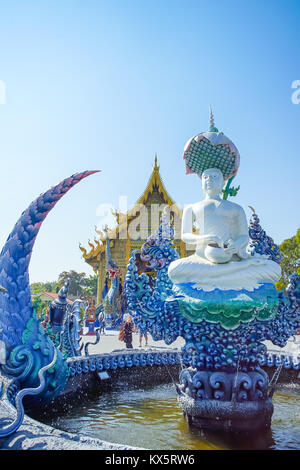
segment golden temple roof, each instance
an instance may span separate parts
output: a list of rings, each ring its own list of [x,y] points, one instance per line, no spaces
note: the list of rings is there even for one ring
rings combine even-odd
[[[163,183],[161,176],[159,172],[159,167],[157,164],[157,154],[155,154],[155,160],[152,173],[147,184],[146,188],[141,196],[138,200],[136,204],[145,204],[149,198],[153,191],[155,187],[161,195],[166,204],[171,205],[176,204],[169,195]]]
[[[108,228],[107,232],[108,237],[113,241],[117,236],[117,235],[124,227],[127,224],[136,217],[139,210],[137,206],[142,204],[145,205],[150,199],[152,194],[157,191],[161,197],[162,201],[172,207],[173,211],[181,215],[181,210],[175,203],[168,193],[164,185],[159,171],[159,167],[157,163],[157,156],[155,153],[155,158],[151,176],[143,193],[133,207],[125,214],[118,212],[113,212],[113,215],[116,216],[117,221],[117,225],[114,229]],[[96,257],[105,251],[106,240],[103,232],[95,227],[95,231],[99,236],[98,240],[94,238],[94,243],[88,242],[88,243],[91,248],[89,252],[79,244],[79,247],[82,252],[84,260],[90,264],[94,261]],[[121,222],[122,219],[125,222]]]

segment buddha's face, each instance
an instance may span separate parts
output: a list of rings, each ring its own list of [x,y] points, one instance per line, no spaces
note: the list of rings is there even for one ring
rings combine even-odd
[[[224,185],[224,180],[222,172],[219,169],[213,168],[209,169],[208,169],[203,172],[201,177],[202,183],[202,188],[204,192],[205,193],[209,195],[215,195],[220,194]]]

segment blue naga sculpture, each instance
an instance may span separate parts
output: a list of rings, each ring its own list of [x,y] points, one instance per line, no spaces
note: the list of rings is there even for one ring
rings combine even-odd
[[[179,335],[177,318],[172,318],[165,315],[165,302],[168,296],[172,294],[172,283],[168,276],[168,267],[171,262],[179,258],[179,256],[173,245],[174,230],[169,221],[169,217],[166,209],[162,215],[160,226],[156,234],[150,236],[141,248],[141,252],[134,250],[128,264],[124,288],[127,304],[128,311],[133,315],[135,323],[140,327],[150,332],[154,340],[164,340],[167,344],[171,344]],[[139,274],[136,259],[138,254],[141,261],[147,264],[150,269],[156,273],[155,279],[145,273]]]
[[[107,294],[107,297],[109,301],[110,305],[113,305],[115,301],[119,291],[120,279],[120,273],[121,273],[120,269],[117,264],[112,260],[110,248],[110,241],[107,235],[106,231],[105,230],[106,236],[106,269],[112,282],[111,281],[111,286]]]
[[[2,288],[0,294],[0,339],[5,346],[5,357],[0,366],[0,372],[11,380],[7,395],[12,403],[16,404],[18,408],[18,416],[22,411],[22,401],[24,396],[31,395],[33,400],[47,402],[54,398],[65,386],[68,374],[68,370],[65,359],[44,329],[38,319],[32,303],[29,281],[28,268],[34,243],[42,223],[50,211],[65,193],[84,178],[96,172],[94,171],[87,171],[71,176],[38,197],[22,214],[8,238],[0,255],[0,284]],[[58,310],[52,309],[51,320],[55,333],[63,331],[62,316],[58,316]],[[61,301],[64,296],[64,288],[61,292]]]
[[[229,430],[251,430],[270,427],[273,410],[272,397],[273,390],[267,374],[260,368],[260,364],[267,351],[264,341],[269,340],[279,347],[285,346],[288,339],[300,328],[300,276],[292,273],[286,292],[277,292],[273,282],[280,277],[280,254],[279,249],[261,227],[257,215],[252,213],[249,229],[241,207],[226,200],[229,192],[220,197],[225,178],[235,177],[239,163],[239,154],[233,143],[212,125],[209,132],[197,135],[188,141],[184,152],[188,173],[196,173],[201,177],[205,198],[202,202],[186,208],[183,216],[182,241],[197,244],[196,254],[180,260],[172,244],[172,230],[164,215],[158,233],[143,245],[140,257],[157,273],[154,284],[146,273],[139,274],[136,262],[137,253],[133,252],[128,266],[125,289],[129,310],[138,326],[146,327],[155,340],[164,340],[168,345],[180,336],[186,340],[182,350],[182,361],[185,366],[180,375],[179,402],[190,423],[203,428]],[[203,235],[196,235],[192,229],[192,213],[199,221]],[[235,239],[220,239],[232,233]]]
[[[120,296],[120,279],[121,271],[119,267],[116,262],[112,259],[110,247],[110,240],[108,236],[108,228],[107,225],[104,229],[104,231],[106,242],[105,254],[106,256],[106,271],[108,274],[111,283],[110,287],[107,291],[106,295],[104,296],[103,303],[98,306],[96,310],[96,317],[99,318],[101,312],[104,312],[106,326],[109,328],[117,326],[115,321],[118,321],[118,316],[121,320],[122,316],[121,314],[123,309],[122,294]],[[107,290],[107,283],[106,288]]]
[[[271,319],[264,319],[263,308],[256,317],[232,318],[225,315],[217,317],[209,313],[199,321],[195,318],[185,316],[179,306],[182,295],[178,297],[171,281],[168,276],[168,268],[171,262],[180,258],[172,244],[173,230],[163,213],[161,224],[155,236],[151,236],[141,248],[140,258],[157,273],[153,284],[150,277],[144,273],[139,274],[136,262],[137,250],[132,253],[127,269],[125,289],[128,305],[128,309],[137,325],[147,329],[155,340],[163,340],[169,345],[179,337],[183,337],[186,342],[182,349],[182,361],[185,366],[180,375],[179,400],[190,421],[195,425],[212,429],[224,429],[224,421],[230,429],[248,429],[269,426],[273,409],[268,377],[260,367],[260,359],[267,353],[267,347],[261,342],[268,340],[281,347],[285,346],[287,341],[300,326],[300,276],[292,273],[286,293],[280,292],[274,305]],[[250,244],[255,252],[268,256],[276,262],[281,261],[278,248],[260,227],[257,215],[253,214],[250,220]],[[206,406],[199,411],[201,404]],[[221,407],[222,403],[226,403],[226,407]],[[260,418],[256,417],[258,409]]]
[[[41,321],[41,323],[45,330],[52,340],[55,345],[63,354],[64,358],[71,357],[80,356],[83,346],[81,342],[80,332],[81,328],[81,311],[85,312],[88,309],[89,303],[80,299],[76,299],[71,305],[67,302],[67,297],[70,280],[67,280],[64,286],[59,290],[57,298],[50,304],[49,313],[49,322]]]
[[[81,356],[81,352],[84,345],[81,342],[82,339],[80,335],[81,325],[82,325],[81,314],[83,309],[83,316],[89,307],[88,302],[83,301],[79,299],[76,299],[71,306],[67,305],[66,315],[64,320],[63,327],[60,337],[60,348],[62,352],[64,352],[67,357],[72,357]]]

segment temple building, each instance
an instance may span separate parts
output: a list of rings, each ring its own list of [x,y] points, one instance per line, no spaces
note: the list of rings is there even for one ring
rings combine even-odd
[[[192,253],[185,249],[187,248],[180,238],[180,234],[182,211],[170,196],[165,187],[162,180],[157,162],[157,156],[155,156],[155,160],[152,172],[147,185],[143,193],[133,207],[125,214],[118,212],[112,213],[116,217],[117,225],[115,228],[106,228],[106,232],[110,241],[110,250],[113,261],[117,264],[121,271],[121,286],[123,284],[127,268],[128,262],[134,249],[140,249],[144,242],[150,235],[155,233],[159,226],[160,216],[165,207],[169,205],[170,219],[175,230],[174,245],[182,258]],[[94,239],[94,243],[88,242],[91,249],[88,251],[79,244],[84,260],[92,267],[98,278],[97,295],[97,305],[102,302],[103,294],[109,282],[107,278],[106,267],[106,241],[105,234],[101,231],[95,229],[97,235]]]

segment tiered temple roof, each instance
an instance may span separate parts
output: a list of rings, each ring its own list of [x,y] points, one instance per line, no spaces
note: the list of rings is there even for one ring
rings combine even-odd
[[[119,266],[122,272],[122,278],[124,279],[127,265],[133,249],[140,248],[147,238],[156,228],[151,226],[151,217],[149,212],[148,232],[144,236],[137,240],[131,240],[128,234],[128,227],[133,220],[138,217],[140,204],[150,208],[152,204],[161,205],[166,205],[170,206],[170,211],[173,217],[175,226],[175,230],[180,231],[180,224],[182,213],[181,209],[177,206],[166,190],[160,174],[156,154],[153,169],[146,187],[144,191],[133,207],[125,214],[118,212],[112,212],[116,218],[117,226],[114,228],[107,228],[107,233],[110,243],[112,258]],[[93,269],[98,276],[98,288],[97,303],[101,302],[101,294],[104,284],[106,276],[105,261],[105,253],[106,241],[105,234],[100,230],[95,227],[97,237],[94,238],[94,242],[88,241],[90,251],[79,245],[83,258]],[[179,239],[175,241],[175,245],[181,256],[185,256],[185,246]],[[119,236],[122,231],[122,237]]]

